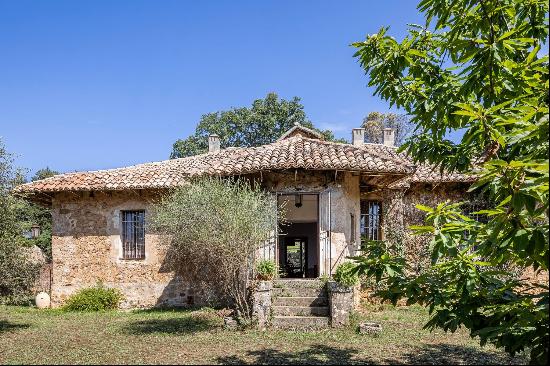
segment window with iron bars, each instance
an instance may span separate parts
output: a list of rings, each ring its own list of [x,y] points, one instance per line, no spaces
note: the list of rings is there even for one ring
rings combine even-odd
[[[123,259],[145,259],[145,210],[135,210],[133,211],[122,211],[122,237]]]
[[[362,239],[367,240],[381,240],[382,208],[382,204],[380,201],[368,200],[361,200],[361,206],[360,229]]]

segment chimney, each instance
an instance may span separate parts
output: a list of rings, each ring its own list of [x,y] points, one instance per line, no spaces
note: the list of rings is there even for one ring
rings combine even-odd
[[[208,138],[209,152],[216,152],[220,151],[220,137],[216,134],[210,134]]]
[[[391,128],[384,128],[383,131],[383,143],[385,146],[389,146],[391,147],[395,146],[395,129]]]
[[[365,131],[365,129],[363,128],[353,128],[352,131],[352,144],[355,146],[360,146],[364,145]]]

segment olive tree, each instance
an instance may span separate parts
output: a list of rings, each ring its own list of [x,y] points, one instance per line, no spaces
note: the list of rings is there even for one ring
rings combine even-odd
[[[387,27],[353,45],[357,50],[356,56],[369,77],[369,85],[375,87],[375,93],[407,113],[416,127],[413,135],[401,148],[419,162],[428,162],[448,171],[473,172],[477,181],[470,189],[475,192],[483,192],[489,196],[489,208],[479,212],[486,220],[475,220],[463,214],[460,203],[443,203],[435,207],[417,206],[426,213],[426,224],[413,228],[418,233],[431,235],[432,266],[422,274],[409,275],[403,261],[390,253],[374,255],[372,250],[359,260],[358,270],[373,276],[387,285],[386,297],[392,300],[407,298],[408,302],[428,305],[432,317],[426,327],[453,331],[464,326],[483,343],[489,342],[511,353],[530,350],[531,363],[548,362],[549,327],[548,320],[548,282],[541,284],[531,280],[518,278],[512,272],[500,269],[513,267],[523,272],[548,271],[549,257],[548,214],[549,146],[548,140],[549,124],[548,120],[549,80],[547,47],[549,6],[547,0],[422,0],[418,7],[427,20],[424,25],[412,25],[405,39],[397,40],[389,35]],[[461,141],[449,140],[448,131],[464,131]]]
[[[5,148],[0,139],[0,303],[19,304],[28,304],[32,297],[32,289],[38,275],[39,265],[30,262],[24,248],[30,243],[22,236],[25,226],[20,219],[19,215],[22,209],[27,206],[26,202],[12,195],[11,190],[19,180],[19,175],[13,164],[13,156]]]
[[[252,313],[250,294],[254,274],[257,249],[264,244],[278,217],[276,201],[272,195],[253,184],[240,180],[209,178],[202,178],[163,197],[153,208],[150,220],[152,229],[166,238],[168,265],[181,276],[206,294],[220,295],[234,307],[238,316],[245,320],[250,320]]]

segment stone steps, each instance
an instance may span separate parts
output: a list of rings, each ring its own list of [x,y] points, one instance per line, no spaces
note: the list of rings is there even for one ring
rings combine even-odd
[[[289,297],[293,296],[302,297],[311,297],[326,296],[326,291],[324,288],[308,287],[289,287],[283,288],[279,287],[279,288],[274,287],[272,290],[272,296],[276,297],[278,296]]]
[[[330,324],[330,311],[328,305],[328,299],[325,285],[321,281],[313,279],[285,279],[274,281],[272,292],[272,314],[271,323],[272,327],[279,329],[298,330],[313,330],[327,328]]]
[[[329,317],[323,316],[274,316],[272,319],[272,327],[277,329],[294,330],[314,330],[323,329],[329,327]]]
[[[329,316],[329,310],[328,306],[272,306],[273,315],[278,316],[325,316],[323,317]]]
[[[273,282],[273,287],[276,288],[315,288],[324,289],[325,287],[323,283],[319,280],[315,279],[280,279]]]
[[[316,307],[323,306],[328,306],[328,298],[323,296],[313,297],[283,296],[273,297],[273,306],[312,306]]]

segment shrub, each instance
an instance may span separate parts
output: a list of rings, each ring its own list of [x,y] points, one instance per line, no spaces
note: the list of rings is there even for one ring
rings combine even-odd
[[[184,280],[190,282],[199,290],[206,301],[218,306],[228,305],[234,308],[238,316],[248,321],[252,319],[252,303],[250,294],[255,266],[254,257],[257,249],[261,247],[266,239],[266,234],[274,230],[277,218],[277,205],[273,195],[243,180],[237,180],[210,178],[203,178],[176,190],[161,199],[152,209],[150,219],[150,228],[167,239],[160,243],[167,246],[166,264]]]
[[[106,288],[101,284],[99,284],[94,287],[87,288],[79,290],[78,292],[69,297],[63,309],[67,311],[100,311],[117,309],[121,300],[124,298],[118,289]]]
[[[270,260],[261,260],[257,263],[256,267],[257,275],[258,279],[263,280],[273,280],[276,276],[277,272],[277,268],[276,263]]]
[[[4,237],[0,236],[0,304],[21,305],[31,305],[33,296],[33,288],[39,273],[40,265],[30,262],[24,252],[22,246],[15,237]]]
[[[359,278],[355,270],[356,266],[353,262],[344,262],[338,266],[333,276],[334,280],[340,285],[348,287],[352,287],[359,283]]]

